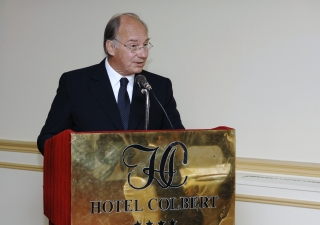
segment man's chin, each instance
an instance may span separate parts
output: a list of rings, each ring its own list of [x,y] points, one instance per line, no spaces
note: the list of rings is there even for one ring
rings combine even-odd
[[[144,67],[140,68],[136,68],[134,71],[134,74],[138,74],[142,72],[143,68]]]

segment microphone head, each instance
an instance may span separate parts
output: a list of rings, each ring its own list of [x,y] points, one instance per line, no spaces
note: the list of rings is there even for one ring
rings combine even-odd
[[[135,82],[138,83],[139,87],[141,88],[148,89],[148,90],[152,89],[150,85],[147,81],[145,76],[141,74],[139,76],[138,74],[135,78]]]
[[[146,78],[145,76],[140,74],[141,75],[137,75],[135,78],[135,82],[137,82],[140,86],[140,83],[145,83],[146,81],[147,83]]]

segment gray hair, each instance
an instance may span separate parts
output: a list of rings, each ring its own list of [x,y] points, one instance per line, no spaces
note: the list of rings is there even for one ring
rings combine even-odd
[[[147,25],[141,20],[139,16],[134,13],[124,13],[120,14],[117,14],[115,15],[111,18],[106,26],[104,33],[104,39],[103,44],[104,50],[108,58],[110,56],[106,48],[106,42],[107,40],[111,40],[112,41],[114,46],[117,47],[117,43],[115,40],[118,30],[120,26],[121,20],[121,16],[125,16],[124,15],[133,17],[139,21],[140,21],[147,31],[148,31]]]

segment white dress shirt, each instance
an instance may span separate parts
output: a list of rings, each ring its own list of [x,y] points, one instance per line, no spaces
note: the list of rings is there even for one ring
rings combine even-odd
[[[134,82],[134,78],[135,74],[126,76],[123,76],[121,75],[112,68],[108,62],[107,58],[105,61],[105,66],[109,77],[116,101],[117,103],[118,101],[118,94],[120,86],[120,79],[123,77],[127,78],[129,82],[128,81],[127,90],[129,96],[130,102],[131,103],[132,101],[132,95]]]

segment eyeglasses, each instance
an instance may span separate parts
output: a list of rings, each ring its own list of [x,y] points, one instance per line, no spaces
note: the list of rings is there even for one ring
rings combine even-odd
[[[127,48],[133,53],[137,52],[138,50],[142,49],[146,52],[148,52],[153,46],[150,42],[146,43],[141,46],[139,46],[135,44],[126,45],[116,39],[113,39],[120,43]]]

